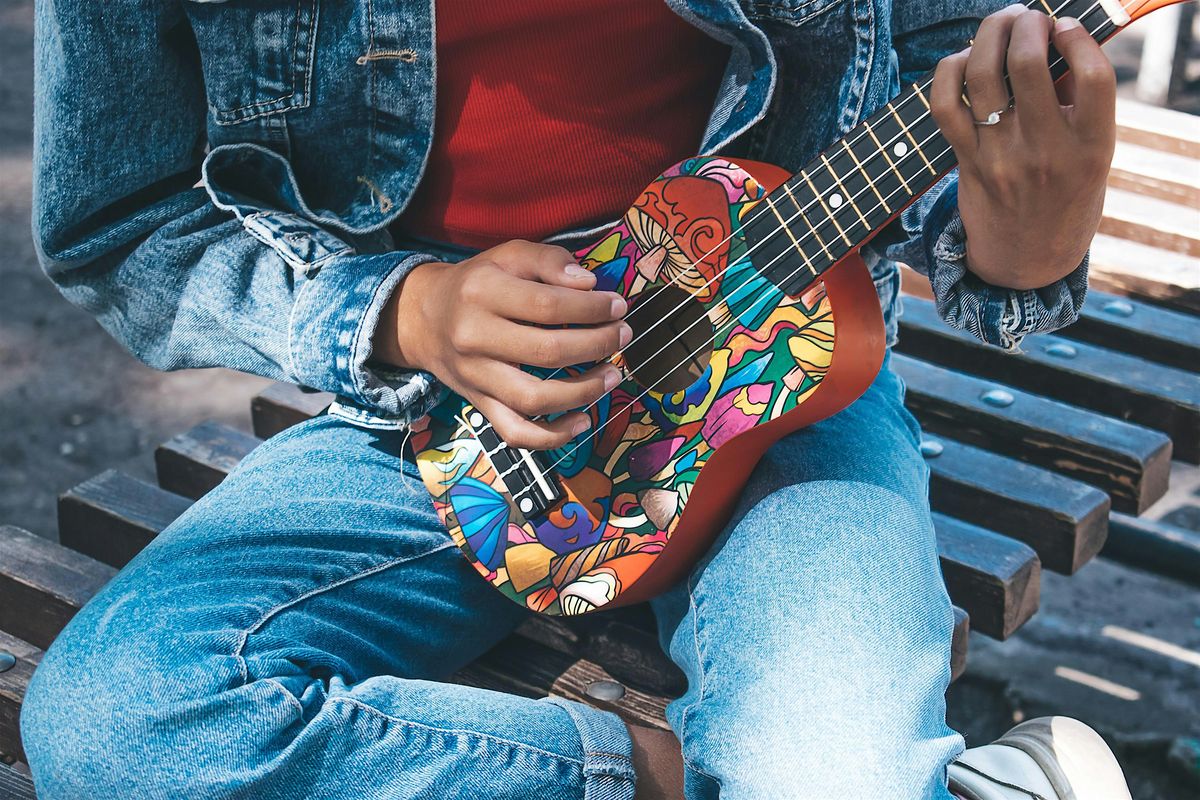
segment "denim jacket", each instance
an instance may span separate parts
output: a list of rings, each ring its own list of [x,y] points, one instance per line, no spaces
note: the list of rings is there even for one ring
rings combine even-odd
[[[431,249],[393,241],[386,227],[403,211],[420,179],[433,135],[436,57],[432,0],[109,0],[37,1],[34,235],[42,266],[68,299],[89,311],[137,357],[158,368],[228,367],[337,393],[344,413],[365,424],[400,425],[422,413],[441,396],[438,382],[426,373],[385,368],[372,360],[372,336],[388,296],[413,266],[438,257]],[[730,47],[731,55],[699,151],[748,157],[796,170],[948,53],[961,48],[982,17],[1006,3],[1000,0],[666,0],[680,16]],[[1086,288],[1086,260],[1069,278],[1037,291],[1014,291],[988,285],[966,270],[954,175],[940,182],[865,250],[894,341],[899,260],[930,276],[938,309],[949,323],[1011,350],[1026,333],[1059,327],[1075,319]],[[552,240],[575,243],[587,232],[566,230]]]

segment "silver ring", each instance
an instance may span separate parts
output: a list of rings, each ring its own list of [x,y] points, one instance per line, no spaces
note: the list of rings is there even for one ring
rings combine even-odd
[[[1001,115],[1012,107],[1010,106],[1000,110],[991,112],[985,120],[974,120],[974,124],[977,126],[986,127],[997,125],[1001,120]]]

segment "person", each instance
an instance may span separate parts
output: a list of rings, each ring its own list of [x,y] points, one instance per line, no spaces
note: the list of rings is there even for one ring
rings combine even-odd
[[[588,798],[1095,798],[1128,797],[1113,755],[1088,727],[1059,718],[1028,723],[995,744],[969,751],[944,718],[953,614],[939,573],[916,422],[903,408],[901,380],[886,367],[865,395],[842,413],[780,441],[762,460],[726,530],[688,579],[653,602],[663,646],[688,677],[687,691],[667,709],[673,734],[628,725],[610,712],[555,697],[537,701],[439,681],[507,635],[528,614],[482,582],[439,525],[404,445],[406,428],[451,389],[478,405],[512,446],[550,449],[580,432],[579,409],[612,383],[606,357],[629,341],[625,301],[598,290],[569,252],[621,216],[643,186],[671,163],[700,152],[757,159],[794,170],[935,64],[931,109],[961,163],[865,249],[894,342],[899,260],[928,275],[944,319],[1002,348],[1074,320],[1086,291],[1086,250],[1097,227],[1114,134],[1114,74],[1089,32],[1069,17],[988,2],[641,0],[495,3],[272,0],[215,2],[43,0],[37,4],[35,240],[44,269],[69,300],[88,310],[137,357],[160,369],[228,367],[337,393],[332,409],[267,441],[133,560],[74,620],[47,652],[31,683],[20,720],[30,767],[41,798]],[[599,361],[578,379],[536,381],[514,366],[534,359],[548,366]],[[1074,83],[1055,89],[1046,66],[1049,41],[1071,65]]]

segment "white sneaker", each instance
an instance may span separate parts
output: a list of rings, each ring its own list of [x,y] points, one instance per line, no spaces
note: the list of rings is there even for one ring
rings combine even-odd
[[[967,800],[1131,800],[1130,792],[1115,756],[1099,734],[1083,723],[1067,717],[1054,716],[1035,719],[1017,725],[992,744],[969,749],[948,768],[950,789]]]

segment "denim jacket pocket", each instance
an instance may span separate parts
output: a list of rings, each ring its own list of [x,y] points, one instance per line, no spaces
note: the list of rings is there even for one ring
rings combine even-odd
[[[840,3],[846,0],[739,0],[747,17],[752,20],[772,20],[794,25],[798,25]]]
[[[308,106],[310,102],[317,16],[317,0],[188,0],[186,5],[200,53],[209,109],[213,119],[218,125],[231,125],[268,115]]]

